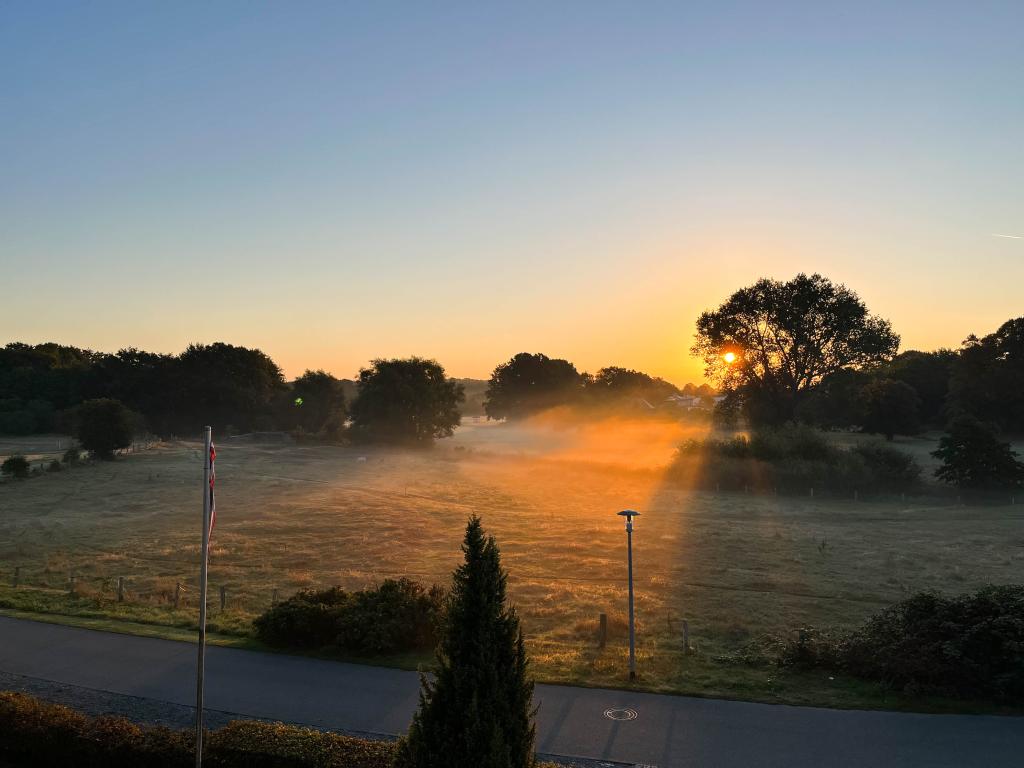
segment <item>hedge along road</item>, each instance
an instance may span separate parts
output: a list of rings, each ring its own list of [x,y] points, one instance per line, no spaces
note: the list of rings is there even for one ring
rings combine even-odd
[[[537,685],[537,748],[540,753],[664,767],[789,768],[904,766],[939,768],[1019,766],[1024,749],[1024,719],[1013,717],[921,714],[817,709],[563,686]],[[206,658],[206,704],[213,710],[328,729],[394,736],[406,730],[418,701],[419,680],[416,672],[210,646]],[[181,642],[109,633],[0,616],[0,672],[185,706],[195,703],[195,645]]]

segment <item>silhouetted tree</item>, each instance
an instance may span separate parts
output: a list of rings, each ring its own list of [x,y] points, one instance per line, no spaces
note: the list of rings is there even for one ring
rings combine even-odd
[[[361,441],[414,445],[429,445],[437,438],[450,436],[460,421],[459,403],[465,398],[461,385],[446,377],[444,369],[436,361],[415,357],[404,359],[376,359],[370,368],[361,370],[358,381],[358,395],[350,408],[352,438]]]
[[[741,392],[744,402],[757,402],[756,412],[747,415],[761,422],[776,423],[791,420],[804,394],[829,375],[844,368],[860,368],[891,360],[900,342],[887,321],[870,315],[863,301],[852,291],[821,276],[800,274],[786,283],[766,278],[736,292],[716,310],[704,312],[699,318],[693,353],[704,357],[706,375],[721,387]],[[736,356],[731,364],[723,357],[730,352]]]
[[[23,479],[28,477],[30,473],[30,464],[24,455],[16,454],[8,457],[0,465],[0,473],[7,475],[16,479]]]
[[[934,352],[908,351],[899,354],[890,362],[883,366],[880,372],[885,378],[901,381],[913,388],[920,398],[920,419],[927,425],[940,426],[945,423],[945,409],[952,371],[958,355],[949,349],[941,349]]]
[[[1024,431],[1024,317],[1008,320],[995,333],[979,338],[973,335],[966,339],[954,366],[950,386],[950,406],[953,413],[968,414],[982,421],[998,424],[1002,429],[1013,432]]]
[[[585,392],[599,403],[630,398],[641,398],[655,406],[671,395],[679,394],[679,389],[663,379],[654,377],[642,372],[625,368],[612,366],[600,369],[596,374],[585,379]]]
[[[552,359],[543,354],[519,353],[507,362],[496,367],[489,381],[484,408],[489,419],[513,419],[522,418],[549,408],[577,402],[584,385],[584,379],[571,362],[561,359]]]
[[[329,433],[337,436],[343,426],[346,410],[346,399],[341,381],[322,370],[313,371],[308,370],[293,382],[291,391],[286,398],[289,424],[310,433]]]
[[[895,434],[916,434],[920,429],[920,399],[916,391],[906,383],[892,379],[875,379],[868,383],[859,394],[863,404],[863,429],[869,433],[882,434],[891,442]]]
[[[400,768],[526,768],[534,765],[533,682],[527,675],[527,659],[516,609],[508,604],[506,593],[507,574],[501,567],[500,552],[493,537],[485,536],[480,519],[474,516],[468,523],[462,549],[465,560],[453,574],[453,587],[448,600],[446,622],[438,648],[436,678],[432,681],[422,677],[420,705],[406,738],[399,745],[396,765]]]
[[[75,411],[76,435],[82,447],[91,452],[100,459],[109,460],[113,459],[115,450],[129,446],[135,433],[138,417],[117,400],[102,398],[84,401]]]
[[[942,461],[942,465],[934,472],[939,479],[965,488],[1018,488],[1024,483],[1024,464],[1017,460],[1017,456],[1008,443],[1001,442],[987,426],[972,417],[959,417],[950,425],[948,434],[939,439],[939,448],[931,454]]]
[[[840,428],[844,429],[863,426],[865,417],[862,393],[867,385],[873,380],[870,374],[860,370],[844,368],[826,376],[822,381],[810,389],[797,408],[796,413],[798,420],[824,428]]]

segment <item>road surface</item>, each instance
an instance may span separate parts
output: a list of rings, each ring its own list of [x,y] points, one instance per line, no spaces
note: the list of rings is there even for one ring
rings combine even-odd
[[[904,766],[918,768],[1016,768],[1024,764],[1024,718],[831,710],[738,702],[577,687],[537,685],[537,749],[542,753],[672,768],[796,768]],[[414,672],[218,647],[207,648],[206,705],[211,709],[327,729],[390,735],[405,732],[417,703],[418,675]],[[0,617],[0,672],[184,706],[194,704],[195,646],[187,643],[93,631],[85,629]],[[633,710],[635,720],[611,720],[605,710]]]

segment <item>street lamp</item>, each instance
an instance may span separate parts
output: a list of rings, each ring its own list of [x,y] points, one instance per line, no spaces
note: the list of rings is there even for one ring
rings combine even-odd
[[[616,513],[626,518],[625,523],[625,529],[627,533],[628,586],[629,634],[629,681],[636,681],[635,638],[634,607],[633,573],[632,558],[632,543],[633,517],[638,516],[639,512],[632,510],[624,510]]]

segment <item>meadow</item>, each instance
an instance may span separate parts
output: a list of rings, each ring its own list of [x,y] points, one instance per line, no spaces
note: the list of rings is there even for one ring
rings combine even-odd
[[[316,445],[264,445],[229,439],[218,443],[218,512],[210,566],[212,631],[246,639],[252,617],[295,590],[337,584],[354,589],[394,575],[443,584],[460,558],[459,545],[467,517],[476,512],[499,541],[538,679],[589,685],[627,686],[625,631],[626,595],[625,535],[619,509],[640,509],[634,537],[640,686],[652,690],[796,703],[927,708],[972,706],[907,700],[849,680],[736,662],[763,636],[786,637],[803,626],[850,628],[886,605],[920,589],[965,592],[988,582],[1017,583],[1024,563],[1024,507],[1009,502],[966,506],[940,495],[874,500],[759,495],[733,491],[699,492],[665,476],[676,446],[698,429],[666,422],[614,419],[579,426],[553,415],[518,427],[472,420],[432,451],[399,451]],[[195,623],[202,464],[197,443],[176,443],[0,486],[0,603],[9,610],[46,611],[132,623],[174,636]],[[920,438],[899,443],[926,463],[934,441]],[[611,633],[606,649],[598,648],[596,630],[600,613],[608,613]],[[682,620],[688,621],[692,653],[683,653]],[[125,602],[116,602],[117,577],[124,578]],[[16,592],[8,585],[17,566],[21,585]],[[219,609],[219,588],[225,587],[226,609]],[[177,610],[173,604],[178,583],[183,585]],[[73,574],[77,597],[66,595]],[[412,665],[427,658],[393,661]]]

